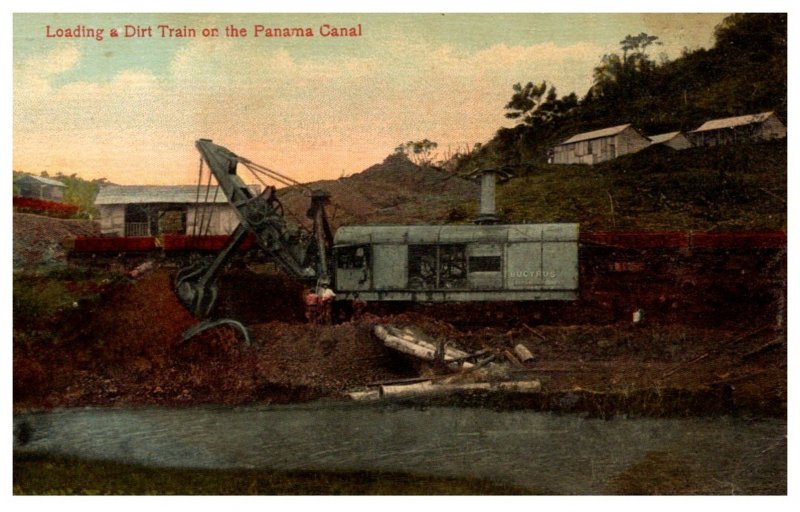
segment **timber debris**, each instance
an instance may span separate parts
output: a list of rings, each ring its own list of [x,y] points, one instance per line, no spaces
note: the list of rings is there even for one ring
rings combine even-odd
[[[535,379],[506,380],[505,376],[509,374],[509,362],[518,368],[525,369],[524,365],[508,351],[497,352],[485,349],[470,353],[455,347],[450,342],[433,342],[416,335],[409,329],[401,329],[391,326],[378,324],[374,327],[373,333],[387,347],[420,360],[434,364],[450,373],[425,377],[372,383],[367,390],[355,390],[347,393],[352,400],[377,400],[383,398],[408,397],[480,392],[537,393],[541,391],[541,383]],[[498,356],[505,356],[509,361],[498,362]]]

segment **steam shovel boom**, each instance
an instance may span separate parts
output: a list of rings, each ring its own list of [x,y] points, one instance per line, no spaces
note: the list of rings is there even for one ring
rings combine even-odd
[[[302,281],[327,285],[330,281],[329,255],[332,245],[332,237],[325,211],[325,205],[329,199],[329,193],[322,191],[314,191],[308,215],[314,220],[314,234],[291,232],[283,216],[283,208],[277,197],[275,187],[267,186],[260,194],[256,194],[237,174],[237,167],[240,162],[251,163],[223,147],[215,144],[210,139],[201,139],[196,142],[197,148],[239,219],[239,224],[229,239],[226,245],[210,263],[184,269],[177,274],[174,285],[176,293],[183,304],[198,318],[206,317],[212,309],[216,298],[216,280],[228,261],[251,232],[254,236],[255,241],[264,252],[290,275]]]

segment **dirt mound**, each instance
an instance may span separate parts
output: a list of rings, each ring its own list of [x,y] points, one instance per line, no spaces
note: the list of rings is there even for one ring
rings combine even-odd
[[[221,309],[257,316],[262,307],[269,317],[283,311],[283,319],[250,325],[253,344],[247,348],[235,331],[225,326],[207,331],[185,342],[180,341],[182,333],[196,322],[172,293],[171,273],[161,268],[138,281],[122,281],[87,308],[84,314],[70,319],[80,324],[61,327],[72,336],[49,345],[14,343],[14,402],[20,407],[36,407],[160,403],[166,404],[207,403],[239,404],[257,401],[274,402],[298,401],[333,395],[350,387],[384,379],[413,375],[413,368],[376,343],[370,334],[373,323],[369,320],[332,326],[308,325],[286,314],[285,304],[292,301],[293,287],[280,287],[281,278],[273,276],[264,278],[273,285],[258,302],[228,304]],[[248,282],[248,277],[234,272],[232,281]],[[229,279],[224,286],[233,287]]]
[[[83,331],[83,342],[102,348],[104,359],[114,361],[138,357],[146,357],[161,362],[166,356],[166,351],[178,342],[183,331],[196,322],[173,293],[170,275],[168,271],[159,271],[148,275],[139,281],[125,283],[117,287],[94,305],[90,320]]]
[[[13,268],[18,268],[40,264],[54,263],[65,259],[65,252],[61,242],[66,238],[73,236],[96,236],[100,234],[99,226],[93,221],[77,219],[61,219],[27,213],[14,212],[13,217]]]
[[[336,180],[321,181],[308,184],[308,188],[327,190],[331,195],[331,205],[328,210],[333,227],[350,224],[438,223],[447,220],[455,208],[465,213],[465,205],[478,205],[480,185],[453,174],[434,168],[417,166],[403,156],[391,155],[382,162],[354,175]],[[305,188],[291,187],[280,191],[280,197],[291,220],[309,225],[305,215],[310,200],[304,193]]]

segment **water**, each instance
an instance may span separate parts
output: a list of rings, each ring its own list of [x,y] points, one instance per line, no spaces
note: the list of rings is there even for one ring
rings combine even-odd
[[[167,467],[210,468],[259,468],[283,470],[353,470],[398,471],[424,475],[483,478],[524,488],[533,493],[574,494],[640,493],[657,488],[661,493],[746,494],[786,494],[787,485],[786,420],[776,419],[752,421],[733,418],[691,419],[588,419],[573,415],[560,415],[523,411],[494,411],[476,408],[438,407],[421,408],[386,404],[319,404],[230,408],[221,407],[116,409],[73,409],[44,413],[19,414],[14,417],[16,450]]]

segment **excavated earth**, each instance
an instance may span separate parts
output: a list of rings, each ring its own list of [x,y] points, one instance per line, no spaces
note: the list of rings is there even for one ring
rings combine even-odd
[[[125,278],[104,284],[96,299],[66,312],[48,326],[14,325],[14,404],[16,410],[87,406],[289,403],[325,398],[346,399],[346,391],[380,382],[411,378],[445,371],[410,360],[382,346],[371,332],[377,323],[408,327],[434,341],[448,341],[468,350],[490,349],[501,359],[520,342],[534,354],[534,361],[510,365],[512,376],[537,377],[542,383],[542,394],[525,396],[459,397],[465,404],[585,413],[605,417],[619,414],[661,416],[736,414],[783,417],[786,413],[786,331],[774,322],[755,319],[711,328],[688,324],[663,324],[551,325],[523,322],[491,326],[453,325],[434,308],[378,316],[368,311],[359,318],[332,325],[311,325],[303,317],[302,288],[288,278],[242,270],[228,274],[222,280],[217,314],[241,319],[250,327],[253,343],[248,347],[234,330],[221,326],[183,342],[180,334],[195,322],[171,292],[171,268],[160,268],[136,280]],[[58,332],[49,343],[19,342],[21,333],[34,327]]]
[[[84,277],[87,271],[68,268],[57,277],[17,279],[16,270],[33,272],[49,263],[65,264],[61,242],[65,236],[97,234],[96,223],[14,213],[14,253],[15,283],[31,287],[26,294],[15,288],[13,363],[14,407],[18,410],[96,405],[101,406],[285,403],[327,398],[346,399],[346,392],[376,383],[441,373],[445,370],[413,361],[382,346],[371,332],[376,323],[408,327],[432,341],[447,341],[469,350],[489,349],[501,360],[520,342],[534,354],[534,360],[521,365],[507,362],[508,377],[538,378],[543,392],[529,396],[456,397],[463,402],[492,407],[517,407],[608,416],[619,414],[661,416],[736,414],[786,416],[787,356],[785,322],[785,255],[664,256],[664,263],[652,253],[633,255],[658,267],[649,274],[609,271],[608,265],[631,256],[626,254],[581,259],[582,294],[592,298],[591,304],[547,305],[542,304],[417,306],[410,308],[372,307],[359,318],[330,325],[312,325],[305,321],[301,286],[276,272],[256,273],[246,269],[225,273],[221,279],[218,306],[213,316],[239,319],[251,329],[253,344],[247,347],[235,331],[223,326],[182,342],[181,334],[196,322],[173,295],[171,280],[175,267],[164,266],[135,279],[119,274],[97,279]],[[477,198],[479,185],[434,169],[417,167],[403,158],[393,157],[357,175],[314,185],[331,191],[330,217],[333,226],[355,223],[432,223],[464,219],[466,198]],[[308,198],[302,186],[280,191],[288,217],[305,224]],[[88,295],[56,313],[37,316],[23,306],[22,296],[45,311],[64,291]],[[644,323],[632,325],[630,311],[641,305],[646,311]],[[134,265],[124,259],[97,272]]]
[[[13,212],[13,262],[14,268],[53,263],[61,261],[65,258],[65,251],[62,245],[62,241],[69,236],[98,236],[100,232],[98,224],[89,220],[77,219],[62,219],[27,213]]]

